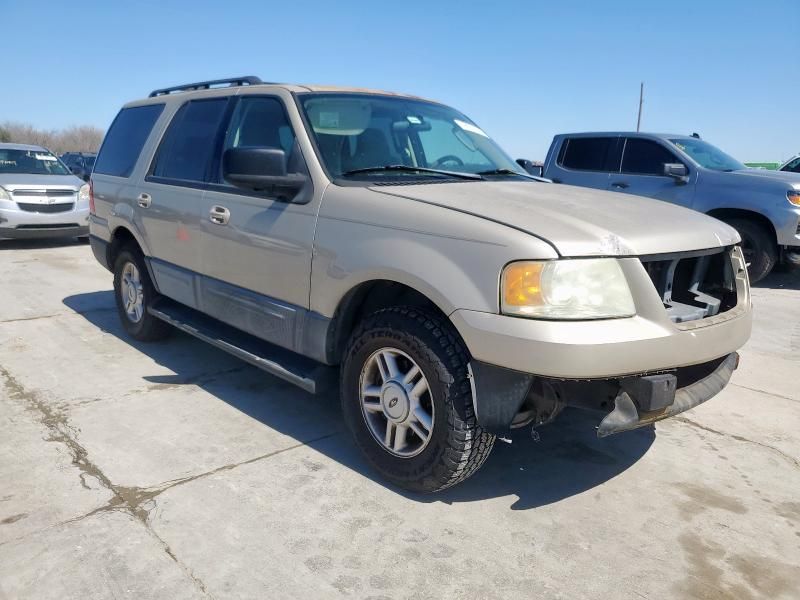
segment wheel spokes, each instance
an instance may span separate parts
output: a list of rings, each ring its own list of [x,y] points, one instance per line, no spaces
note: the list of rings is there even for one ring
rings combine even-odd
[[[419,424],[423,426],[428,436],[432,428],[432,418],[422,407],[418,407],[413,413],[414,417]]]
[[[385,446],[389,447],[393,447],[393,439],[395,428],[395,424],[391,421],[387,420],[386,425],[386,429],[384,441]]]
[[[406,353],[396,348],[386,347],[376,351],[364,362],[359,382],[360,400],[365,422],[376,441],[392,454],[402,457],[416,456],[426,448],[430,440],[434,422],[431,403],[428,399],[431,389],[421,367]]]
[[[420,368],[415,364],[411,368],[405,375],[403,379],[403,384],[407,385],[411,383],[421,372]]]
[[[382,389],[382,387],[378,385],[366,385],[362,390],[362,395],[368,397],[380,397]]]
[[[410,391],[409,394],[412,397],[418,399],[429,389],[427,380],[423,376],[414,386]]]
[[[396,356],[392,353],[388,351],[384,351],[379,354],[378,359],[379,365],[382,365],[381,374],[385,383],[391,379],[395,379],[401,374],[397,363]]]
[[[393,449],[397,452],[401,451],[406,445],[407,430],[410,428],[406,425],[398,425],[395,429],[395,433],[394,440]]]

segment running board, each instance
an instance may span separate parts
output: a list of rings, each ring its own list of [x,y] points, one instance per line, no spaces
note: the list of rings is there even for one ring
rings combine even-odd
[[[161,298],[147,310],[153,316],[185,332],[233,355],[275,376],[295,385],[312,394],[320,393],[333,385],[336,375],[336,370],[313,360],[262,340],[197,311],[166,298]]]

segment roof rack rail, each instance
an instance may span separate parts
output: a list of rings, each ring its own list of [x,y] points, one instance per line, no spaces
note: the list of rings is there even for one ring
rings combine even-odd
[[[255,85],[264,83],[259,77],[253,76],[245,76],[241,77],[213,80],[206,81],[153,90],[148,97],[154,97],[168,94],[175,92],[187,91],[205,89],[209,89],[213,86],[219,86],[227,84],[227,87],[232,87],[248,85]]]

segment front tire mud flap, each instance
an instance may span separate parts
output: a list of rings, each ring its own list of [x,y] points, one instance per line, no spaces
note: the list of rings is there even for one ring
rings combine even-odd
[[[739,357],[737,353],[732,353],[725,358],[715,370],[706,377],[676,391],[673,403],[660,411],[640,413],[633,400],[627,392],[621,390],[615,399],[615,409],[600,422],[597,432],[598,437],[604,437],[612,434],[634,429],[681,413],[694,407],[710,399],[722,390],[727,384],[738,365]]]

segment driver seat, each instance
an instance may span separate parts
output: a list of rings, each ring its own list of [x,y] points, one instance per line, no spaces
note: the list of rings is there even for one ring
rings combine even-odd
[[[376,128],[368,128],[356,137],[356,144],[354,153],[350,156],[343,156],[343,171],[374,167],[379,167],[397,163],[399,161],[393,156],[386,138],[383,132]]]

